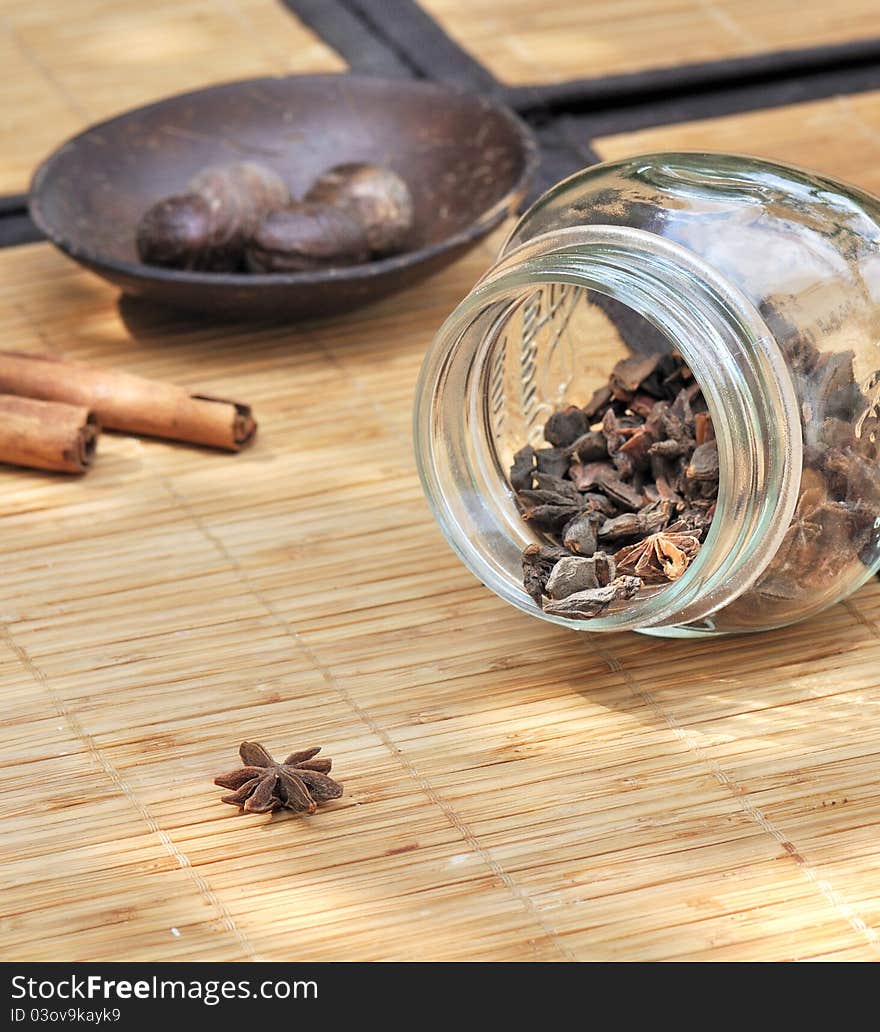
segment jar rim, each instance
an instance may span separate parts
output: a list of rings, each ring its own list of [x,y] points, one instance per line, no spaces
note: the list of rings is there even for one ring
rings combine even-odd
[[[781,350],[757,309],[735,285],[692,251],[645,230],[619,226],[590,225],[565,228],[537,236],[505,253],[443,324],[422,367],[416,398],[414,434],[418,464],[426,497],[447,540],[474,574],[502,598],[529,614],[573,629],[599,631],[663,628],[702,620],[746,591],[756,581],[780,546],[795,509],[802,461],[802,437],[797,398]],[[520,581],[502,573],[478,545],[473,529],[451,512],[449,493],[462,486],[444,483],[438,449],[449,443],[450,427],[438,428],[438,393],[451,363],[462,363],[470,368],[468,415],[452,433],[463,433],[480,417],[478,372],[507,320],[530,292],[553,283],[565,283],[602,293],[630,307],[663,333],[681,353],[703,389],[719,442],[721,473],[716,514],[699,554],[680,579],[630,601],[625,608],[584,622],[548,615],[526,594]],[[488,311],[496,314],[492,333],[473,333]]]

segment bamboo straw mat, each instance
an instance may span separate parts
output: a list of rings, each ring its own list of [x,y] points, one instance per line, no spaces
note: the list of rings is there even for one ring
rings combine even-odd
[[[223,81],[257,75],[342,70],[345,62],[273,0],[150,0],[42,0],[37,4],[22,4],[15,0],[0,0],[0,66],[3,70],[4,103],[0,117],[0,136],[5,144],[0,152],[0,194],[25,191],[35,165],[63,140],[93,122],[166,95]]]
[[[700,62],[729,60],[787,50],[846,43],[880,36],[880,11],[875,0],[843,0],[832,8],[823,0],[783,0],[769,4],[764,0],[593,0],[587,3],[552,0],[419,0],[420,5],[463,47],[503,82],[515,85],[558,82],[568,79],[632,73]]]
[[[213,326],[129,302],[42,243],[0,251],[0,347],[48,350],[251,401],[262,424],[256,446],[237,457],[106,433],[94,471],[81,480],[1,469],[0,712],[6,771],[0,955],[16,960],[855,960],[880,958],[880,796],[876,776],[880,745],[880,582],[807,624],[744,639],[685,642],[569,633],[508,608],[472,579],[444,544],[421,496],[411,452],[410,411],[416,373],[434,330],[492,259],[496,239],[422,286],[353,316],[298,326]],[[605,157],[677,145],[749,151],[807,164],[878,190],[879,95],[862,95],[582,140]],[[116,107],[219,77],[207,50],[199,72],[168,55],[150,80],[113,73],[76,64],[61,18],[29,36],[28,53],[56,37],[50,85],[22,96],[42,141],[13,125],[4,140],[21,133],[20,170],[71,129]],[[322,744],[347,792],[312,818],[241,816],[220,801],[212,776],[233,767],[242,738],[260,740],[276,753]],[[246,55],[226,78],[274,67],[337,67],[341,61],[287,15],[253,0],[237,7],[265,20],[259,37],[293,33],[300,42],[274,60],[237,38]],[[201,1],[167,6],[167,16],[212,25],[230,8]],[[35,84],[38,61],[21,59]]]

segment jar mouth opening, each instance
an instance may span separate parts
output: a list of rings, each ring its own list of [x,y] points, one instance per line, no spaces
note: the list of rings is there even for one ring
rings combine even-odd
[[[425,494],[448,541],[473,573],[495,592],[522,611],[577,630],[608,631],[662,628],[703,620],[710,629],[710,614],[750,588],[779,548],[796,504],[802,454],[800,422],[794,389],[779,347],[757,310],[741,292],[691,251],[650,233],[626,227],[594,226],[571,228],[532,239],[503,257],[443,325],[423,367],[417,394],[414,436]],[[703,391],[718,439],[720,474],[716,514],[696,557],[678,581],[644,588],[633,599],[587,621],[546,614],[526,593],[510,561],[510,550],[536,540],[520,516],[492,440],[486,401],[498,387],[485,378],[508,325],[527,297],[556,285],[601,295],[637,313],[681,353]],[[451,423],[445,402],[450,390],[465,402],[463,418]]]

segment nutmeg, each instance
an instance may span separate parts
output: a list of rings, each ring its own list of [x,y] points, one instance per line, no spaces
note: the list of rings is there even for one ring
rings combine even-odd
[[[241,267],[245,245],[265,215],[290,203],[290,194],[283,180],[272,170],[252,162],[208,166],[188,182],[186,194],[162,200],[146,212],[137,227],[136,242],[139,255],[144,262],[180,268],[219,271],[233,271]]]
[[[347,163],[335,167],[322,174],[313,184],[305,196],[305,201],[330,204],[348,213],[362,224],[372,253],[377,256],[386,255],[402,250],[410,238],[414,221],[414,207],[410,190],[402,178],[390,169],[367,163]]]
[[[298,272],[327,267],[351,265],[368,261],[370,254],[370,248],[363,228],[358,221],[344,211],[327,204],[302,202],[269,214],[260,223],[246,249],[246,263],[249,270],[258,273]]]
[[[168,197],[158,202],[145,213],[137,226],[136,245],[141,260],[148,264],[185,269],[199,270],[211,268],[214,258],[211,247],[213,220],[211,208],[207,200],[195,193]]]

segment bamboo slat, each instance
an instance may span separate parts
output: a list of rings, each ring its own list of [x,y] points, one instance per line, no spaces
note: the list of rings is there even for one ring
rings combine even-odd
[[[53,0],[29,5],[10,0],[0,0],[0,65],[3,69],[4,107],[0,123],[0,193],[24,192],[35,165],[63,140],[92,122],[169,94],[234,79],[266,74],[343,70],[343,61],[276,0],[160,0],[147,4],[134,0]]]
[[[452,37],[491,70],[501,80],[511,85],[536,84],[635,72],[695,63],[758,55],[775,51],[849,42],[880,36],[880,15],[875,0],[845,0],[831,11],[821,0],[784,0],[770,4],[759,0],[596,0],[584,4],[565,0],[420,0],[421,5],[430,12]]]
[[[807,624],[749,638],[676,642],[631,635],[606,637],[562,631],[510,609],[472,579],[445,545],[422,499],[411,454],[410,410],[414,380],[431,334],[491,259],[489,244],[428,283],[354,316],[298,326],[213,326],[117,299],[112,290],[41,244],[0,253],[0,346],[50,350],[250,401],[262,425],[255,447],[235,457],[106,433],[93,471],[78,483],[4,468],[0,528],[0,756],[22,789],[2,795],[6,885],[0,951],[7,959],[507,959],[876,960],[880,954],[880,792],[876,777],[880,742],[880,582]],[[323,743],[347,794],[309,819],[240,816],[220,802],[211,776],[232,766],[241,738],[259,739],[276,751]],[[868,184],[875,173],[868,138],[856,154],[853,121],[830,104],[818,146],[823,168]],[[780,111],[775,140],[782,158],[816,147],[814,116]],[[765,145],[748,115],[724,125],[725,143],[741,151]],[[606,139],[605,153],[630,144]]]

